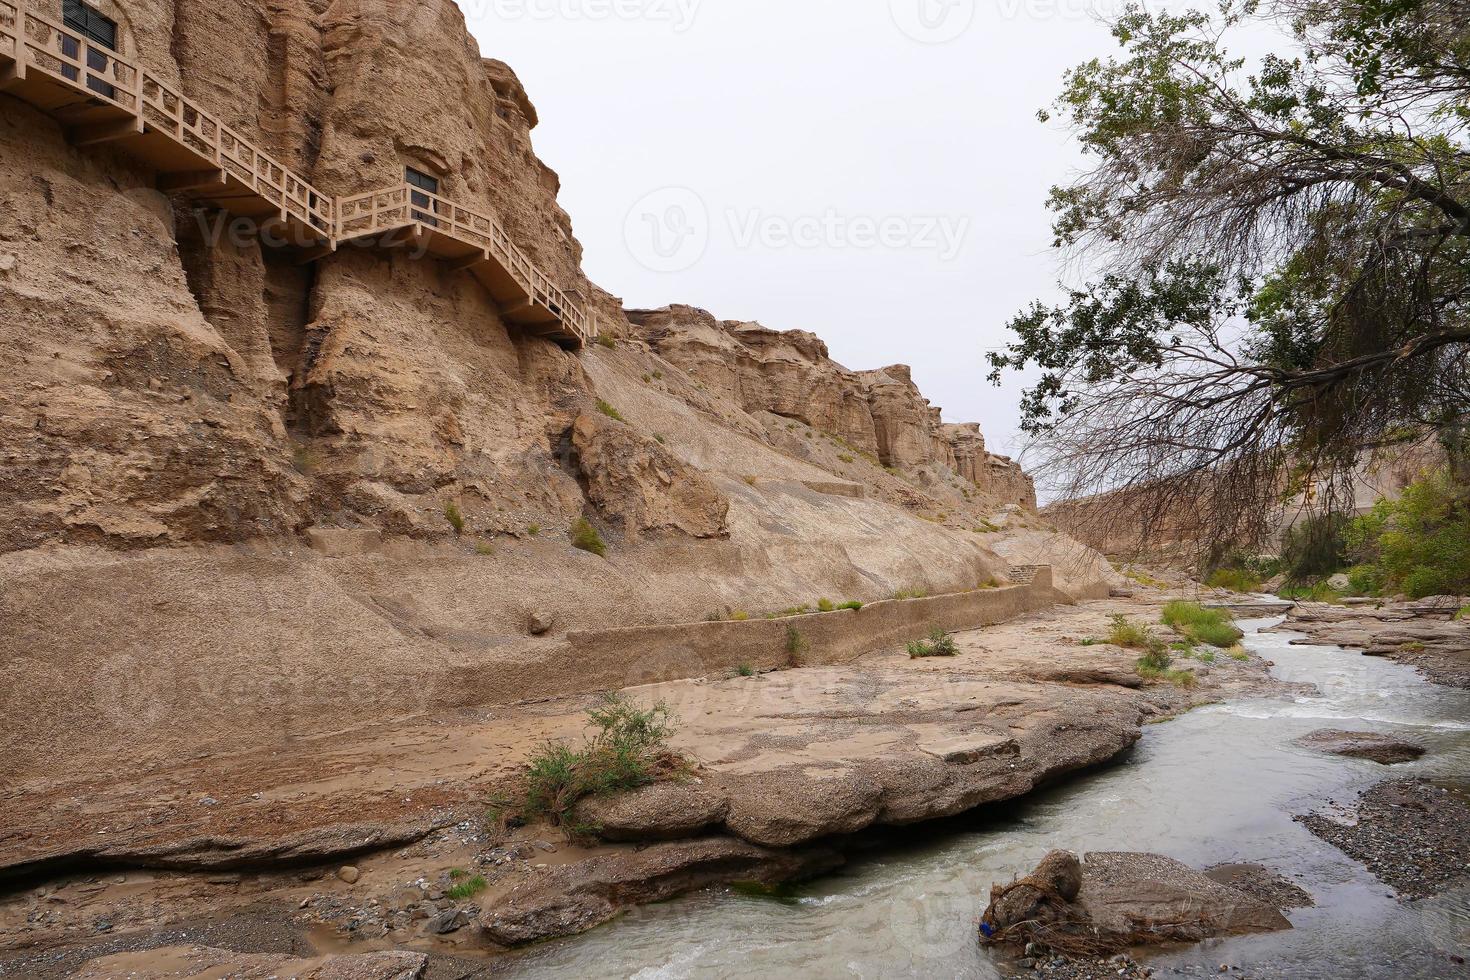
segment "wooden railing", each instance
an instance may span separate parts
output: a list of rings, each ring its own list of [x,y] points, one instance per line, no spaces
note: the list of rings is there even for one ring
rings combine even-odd
[[[414,224],[487,251],[492,259],[508,272],[532,302],[546,309],[585,342],[594,338],[589,316],[567,298],[565,293],[537,268],[523,251],[512,242],[497,218],[406,183],[337,199],[336,208],[338,217],[336,238],[343,241],[382,234]]]
[[[305,228],[330,250],[341,240],[358,239],[415,223],[485,251],[510,274],[532,303],[542,306],[582,343],[595,337],[593,322],[511,240],[495,217],[404,184],[344,197],[329,197],[211,114],[152,71],[26,7],[23,0],[0,0],[0,67],[8,61],[21,78],[31,71],[137,120],[140,133],[160,133],[187,150],[200,169],[219,170],[221,183],[238,186]]]
[[[135,115],[138,111],[139,71],[137,66],[113,51],[67,29],[50,18],[22,7],[18,8],[22,19],[16,45],[16,59],[43,72],[101,102],[115,106]]]

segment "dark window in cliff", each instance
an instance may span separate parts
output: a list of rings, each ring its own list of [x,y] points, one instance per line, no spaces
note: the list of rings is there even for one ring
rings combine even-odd
[[[437,207],[435,200],[428,195],[438,195],[439,183],[437,179],[411,167],[407,167],[405,180],[413,188],[410,192],[411,202],[415,209],[411,215],[416,220],[432,226],[437,226],[438,222],[431,212],[435,211]]]
[[[80,0],[63,0],[63,25],[94,44],[115,51],[117,50],[117,23]],[[90,70],[85,81],[88,88],[108,98],[115,98],[115,88],[99,76],[109,69],[109,60],[107,56],[89,46],[86,67]],[[80,45],[75,38],[64,35],[60,38],[62,54],[74,59],[79,57]],[[80,71],[76,66],[63,64],[62,73],[73,81],[78,81]]]

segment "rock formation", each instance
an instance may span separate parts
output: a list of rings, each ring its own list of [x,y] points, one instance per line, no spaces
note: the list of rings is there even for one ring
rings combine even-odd
[[[753,322],[717,321],[711,313],[688,306],[672,306],[652,311],[629,311],[629,318],[656,352],[713,392],[740,405],[747,412],[767,412],[831,434],[856,451],[875,457],[883,466],[909,470],[942,465],[997,501],[1035,510],[1035,485],[1011,459],[988,453],[978,424],[946,424],[913,382],[909,366],[899,364],[873,371],[852,372],[831,359],[825,342],[805,331],[773,331]]]
[[[463,264],[422,254],[409,240],[312,248],[202,203],[197,189],[168,193],[129,137],[93,144],[37,101],[0,93],[0,339],[10,355],[0,384],[0,663],[7,671],[2,767],[23,774],[102,752],[144,731],[180,750],[214,742],[256,746],[377,716],[536,697],[548,684],[573,691],[590,657],[568,654],[568,636],[842,600],[959,592],[1005,581],[1015,562],[1001,553],[1016,534],[1063,542],[1034,516],[1031,483],[1014,463],[989,454],[977,426],[944,425],[901,366],[856,373],[834,363],[816,336],[720,322],[687,306],[634,315],[586,279],[569,217],[557,202],[558,178],[532,151],[537,110],[509,66],[483,57],[453,2],[100,0],[101,12],[119,21],[119,51],[333,200],[403,182],[409,170],[437,181],[442,199],[497,217],[507,237],[567,298],[597,316],[604,342],[569,351],[522,324]],[[1105,594],[1110,568],[1071,563],[1055,579],[1065,596]],[[608,542],[607,560],[573,548],[570,531],[587,520]],[[597,677],[641,676],[636,652],[595,662]],[[59,23],[60,0],[27,0],[35,12]]]

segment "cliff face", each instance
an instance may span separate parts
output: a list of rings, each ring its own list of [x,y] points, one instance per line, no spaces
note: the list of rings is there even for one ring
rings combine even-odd
[[[1047,552],[1029,483],[1016,466],[987,452],[978,427],[944,425],[901,366],[859,373],[838,366],[814,335],[725,322],[685,307],[627,317],[616,299],[586,281],[568,217],[556,202],[558,180],[530,149],[536,110],[508,66],[482,58],[453,3],[385,0],[142,0],[100,6],[121,25],[120,48],[333,197],[403,182],[407,167],[438,177],[445,198],[498,215],[509,237],[559,286],[600,318],[606,341],[572,353],[513,324],[474,275],[404,247],[341,245],[331,254],[271,243],[248,221],[157,190],[159,178],[122,144],[77,145],[57,117],[0,92],[0,395],[0,650],[9,703],[46,709],[8,712],[0,747],[13,767],[100,750],[144,724],[226,742],[275,738],[424,706],[425,690],[446,703],[496,703],[537,696],[551,650],[571,631],[769,612],[834,600],[970,591]],[[1105,593],[1107,570],[1082,563],[1059,570],[1058,586],[1074,595]],[[708,672],[693,661],[624,663],[630,684]],[[571,530],[586,519],[607,542],[605,559],[573,548]],[[1031,529],[1042,546],[1008,559],[1007,537]],[[60,0],[34,0],[36,9],[60,21]]]
[[[948,468],[995,500],[1035,510],[1035,491],[1031,479],[1010,459],[989,453],[977,423],[947,424],[914,384],[909,367],[900,365],[854,373],[833,360],[821,339],[805,331],[774,331],[752,322],[718,321],[708,312],[688,306],[673,306],[657,311],[630,311],[629,316],[639,333],[663,358],[677,365],[710,390],[740,405],[746,412],[768,412],[832,434],[856,450],[875,456],[884,466],[907,470],[936,465]]]

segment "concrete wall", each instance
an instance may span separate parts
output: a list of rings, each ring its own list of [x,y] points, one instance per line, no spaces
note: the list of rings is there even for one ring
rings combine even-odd
[[[723,674],[746,664],[759,669],[789,666],[788,630],[799,631],[804,646],[798,661],[804,666],[845,664],[869,653],[896,647],[923,637],[936,627],[952,632],[980,628],[1055,605],[1061,596],[1053,587],[1050,567],[1036,567],[1028,584],[918,599],[875,602],[859,609],[770,620],[725,621],[570,632],[566,638],[567,648],[538,664],[544,678],[555,678],[570,689],[543,691],[544,696],[598,691],[642,684]]]

